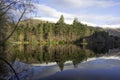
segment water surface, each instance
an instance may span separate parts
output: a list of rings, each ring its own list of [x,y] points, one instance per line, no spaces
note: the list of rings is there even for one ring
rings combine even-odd
[[[4,58],[11,63],[11,65],[12,65],[18,74],[18,75],[22,80],[120,80],[120,58],[119,57],[119,48],[116,49],[111,49],[104,51],[104,53],[101,52],[100,51],[97,53],[97,52],[94,52],[94,50],[90,50],[84,47],[79,47],[80,46],[72,45],[9,45],[8,47],[5,47],[4,49],[1,49],[1,56],[3,56]],[[3,74],[5,74],[5,70],[6,70],[7,73],[8,71],[11,72],[11,70],[7,70],[2,68],[7,65],[2,65],[3,67],[1,68],[1,71],[3,69],[4,71],[3,71]],[[15,76],[14,75],[12,77],[11,80],[15,80]]]

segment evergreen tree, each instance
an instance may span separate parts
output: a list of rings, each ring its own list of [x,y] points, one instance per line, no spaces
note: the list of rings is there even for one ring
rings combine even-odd
[[[64,16],[62,15],[61,14],[60,18],[57,23],[60,24],[64,24]]]

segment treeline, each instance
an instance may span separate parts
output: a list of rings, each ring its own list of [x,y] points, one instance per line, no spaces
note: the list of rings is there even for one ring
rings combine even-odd
[[[87,47],[97,53],[104,53],[109,51],[109,49],[117,48],[120,47],[120,37],[115,36],[111,35],[106,31],[98,31],[100,32],[96,32],[90,36],[82,38],[75,42],[84,42],[82,43],[87,42],[88,43]]]
[[[21,23],[14,34],[10,39],[12,42],[62,42],[60,43],[65,42],[67,43],[72,42],[86,36],[90,36],[91,35],[95,32],[100,30],[101,29],[91,27],[83,24],[78,21],[77,18],[74,19],[73,24],[70,25],[65,23],[64,21],[64,17],[62,14],[60,18],[57,22],[58,23],[53,23],[45,21],[29,20],[22,21]]]

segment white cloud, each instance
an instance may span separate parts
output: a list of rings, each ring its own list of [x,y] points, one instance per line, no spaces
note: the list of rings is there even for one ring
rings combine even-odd
[[[92,23],[84,21],[81,21],[81,23],[86,24],[89,26],[97,27],[108,28],[120,28],[120,24],[114,25],[105,25],[107,24],[103,25],[99,25]],[[38,18],[40,17],[35,17],[32,19],[44,20],[45,21],[49,21],[55,23],[59,20],[56,18],[48,17],[44,17]],[[70,24],[72,24],[73,20],[65,20],[65,23]]]
[[[105,24],[105,23],[110,25],[115,24],[120,24],[120,17],[118,17],[111,15],[101,15],[89,14],[90,15],[86,14],[79,14],[81,15],[76,15],[79,19],[81,21],[90,21],[100,24]]]
[[[111,0],[107,1],[109,0],[58,0],[54,1],[58,4],[60,3],[65,5],[64,6],[68,5],[74,7],[101,7],[105,8],[106,7],[110,7],[118,5],[120,5],[120,2],[116,2]]]
[[[43,20],[55,23],[58,21],[58,18],[46,17],[34,17],[33,19]],[[73,20],[65,20],[65,23],[70,24],[72,24]]]
[[[82,23],[92,26],[96,26],[107,27],[111,27],[112,28],[117,27],[118,28],[119,27],[119,23],[120,19],[119,17],[117,17],[110,15],[106,15],[102,16],[104,15],[100,15],[88,14],[90,15],[86,14],[79,14],[79,15],[62,12],[55,9],[46,5],[42,4],[40,4],[34,3],[34,4],[36,8],[37,14],[41,16],[42,17],[37,18],[40,19],[38,18],[45,20],[51,21],[54,22],[58,21],[58,20],[60,16],[60,15],[64,15],[65,19],[65,22],[69,24],[71,24],[72,23],[74,18],[77,17]]]
[[[117,25],[99,25],[103,28],[120,28],[120,24],[115,24]]]
[[[59,18],[61,16],[59,15],[63,15],[67,18],[65,19],[73,19],[74,17],[74,15],[69,14],[62,12],[58,11],[55,9],[50,7],[43,4],[34,4],[37,9],[38,15],[40,13],[42,15],[50,17]]]

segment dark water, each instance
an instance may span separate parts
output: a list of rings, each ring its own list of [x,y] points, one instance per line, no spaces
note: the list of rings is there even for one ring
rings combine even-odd
[[[120,49],[119,48],[115,49],[103,49],[105,50],[97,49],[102,51],[95,52],[94,49],[90,50],[91,49],[87,49],[83,46],[84,47],[80,47],[75,45],[70,44],[72,45],[10,45],[6,47],[1,47],[0,53],[2,58],[6,59],[13,66],[21,80],[120,80],[120,56],[119,58],[120,53]],[[5,63],[1,60],[0,63],[0,78],[2,78],[6,76],[10,76],[11,80],[16,80],[14,74],[11,77],[10,73],[11,75],[13,73]]]

